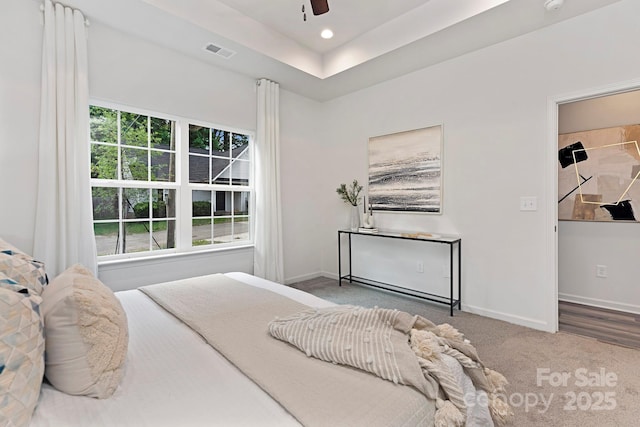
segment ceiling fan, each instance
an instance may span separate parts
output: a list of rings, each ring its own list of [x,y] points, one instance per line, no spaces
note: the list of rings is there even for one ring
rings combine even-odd
[[[310,0],[312,8],[313,14],[317,16],[325,13],[329,11],[329,9],[328,0]]]
[[[317,16],[325,13],[329,11],[328,0],[310,0],[312,8],[313,14]],[[302,7],[303,19],[306,22],[307,19],[305,10],[305,6],[303,3]]]

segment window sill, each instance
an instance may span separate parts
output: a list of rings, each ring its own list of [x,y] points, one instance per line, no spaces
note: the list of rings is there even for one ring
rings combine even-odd
[[[178,252],[144,256],[136,256],[132,257],[103,260],[98,259],[97,267],[115,266],[125,264],[145,263],[157,261],[165,261],[169,259],[176,259],[188,257],[194,257],[216,253],[230,252],[250,249],[254,249],[254,243],[248,243],[242,245],[232,246],[228,246],[221,248],[211,248],[200,250],[194,250],[186,252]]]

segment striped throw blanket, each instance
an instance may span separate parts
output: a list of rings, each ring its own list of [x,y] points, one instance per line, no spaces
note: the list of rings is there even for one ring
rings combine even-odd
[[[501,397],[507,382],[502,375],[483,366],[473,346],[456,330],[447,324],[437,326],[426,319],[397,310],[342,305],[334,307],[305,310],[284,318],[277,318],[269,323],[269,331],[272,336],[293,345],[311,357],[336,364],[351,366],[396,383],[412,386],[437,403],[435,426],[465,426],[466,407],[463,392],[451,374],[444,358],[451,357],[458,361],[477,389],[485,391],[489,396],[489,408],[494,422],[502,426],[510,421],[513,412]]]

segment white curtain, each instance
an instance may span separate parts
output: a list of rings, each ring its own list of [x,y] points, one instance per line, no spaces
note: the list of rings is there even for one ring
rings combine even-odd
[[[34,241],[34,257],[45,263],[47,273],[51,279],[75,263],[80,263],[95,273],[97,268],[96,249],[92,223],[92,201],[90,183],[90,152],[89,148],[87,52],[85,21],[83,14],[79,11],[44,0],[44,28],[42,66],[42,75],[37,204]]]
[[[279,154],[279,84],[265,79],[260,79],[257,83],[257,132],[255,144],[256,150],[256,166],[255,187],[256,199],[255,230],[254,275],[280,283],[284,282],[283,263],[282,221],[280,197]]]

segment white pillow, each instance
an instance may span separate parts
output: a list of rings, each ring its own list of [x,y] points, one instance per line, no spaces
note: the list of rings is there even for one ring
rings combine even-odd
[[[41,299],[30,290],[20,285],[0,271],[0,426],[28,426],[38,400],[44,371],[44,353],[45,345],[41,317],[38,309]]]
[[[68,394],[105,398],[111,396],[121,380],[128,346],[128,331],[126,315],[119,301],[111,290],[96,278],[83,266],[76,264],[57,276],[44,290],[42,295],[43,301],[41,308],[44,321],[46,345],[45,368],[45,376],[54,387]]]

